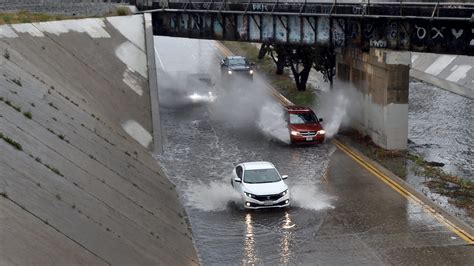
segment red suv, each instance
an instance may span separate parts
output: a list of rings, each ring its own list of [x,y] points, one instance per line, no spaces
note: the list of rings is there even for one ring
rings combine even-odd
[[[306,107],[296,106],[285,106],[287,112],[287,116],[288,126],[290,133],[290,138],[292,143],[322,143],[324,140],[326,132],[320,124],[324,119],[318,119],[314,112],[310,108]]]

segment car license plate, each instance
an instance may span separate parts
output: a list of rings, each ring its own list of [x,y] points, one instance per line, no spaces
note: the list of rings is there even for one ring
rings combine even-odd
[[[306,141],[313,141],[313,137],[306,137]]]
[[[264,205],[273,205],[273,201],[264,201]]]

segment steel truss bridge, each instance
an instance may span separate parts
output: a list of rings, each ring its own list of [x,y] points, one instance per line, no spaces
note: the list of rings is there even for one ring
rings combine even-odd
[[[137,1],[138,6],[152,13],[154,34],[159,35],[193,38],[295,45],[312,45],[334,47],[358,47],[364,49],[372,47],[412,51],[452,54],[474,55],[474,3],[430,3],[396,2],[374,3],[351,3],[335,1],[331,2],[287,1],[228,1],[145,1]]]

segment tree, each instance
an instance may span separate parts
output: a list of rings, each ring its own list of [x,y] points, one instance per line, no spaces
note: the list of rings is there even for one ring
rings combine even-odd
[[[269,54],[277,66],[276,73],[278,75],[282,75],[285,67],[290,67],[294,77],[297,89],[301,91],[306,90],[307,81],[312,67],[316,70],[322,73],[325,81],[330,83],[332,88],[333,79],[335,72],[335,63],[336,55],[333,47],[311,46],[306,45],[270,44],[262,44],[259,53],[259,59],[263,59],[265,55]]]
[[[333,80],[334,75],[335,77],[336,71],[335,67],[336,65],[336,55],[333,47],[315,47],[316,52],[315,52],[317,56],[315,58],[314,62],[314,66],[315,70],[316,70],[323,74],[323,77],[325,81],[330,83],[331,88],[332,88]]]
[[[287,62],[286,49],[285,45],[281,45],[277,44],[273,45],[267,44],[262,44],[261,48],[260,49],[258,57],[259,59],[263,59],[265,55],[269,54],[272,59],[275,63],[277,67],[276,72],[277,75],[282,75],[284,71],[284,67],[286,66]]]
[[[313,48],[310,46],[297,46],[289,47],[287,46],[287,53],[290,52],[288,49],[291,49],[291,53],[287,58],[287,65],[291,68],[296,84],[298,91],[306,91],[306,86],[310,71],[313,65],[314,57]],[[300,66],[302,66],[302,70],[300,72]]]

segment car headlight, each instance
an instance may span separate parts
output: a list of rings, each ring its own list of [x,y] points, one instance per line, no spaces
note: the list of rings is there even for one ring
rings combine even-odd
[[[290,134],[294,136],[298,136],[300,133],[297,131],[292,130],[290,133]]]
[[[324,130],[320,130],[316,132],[318,133],[316,134],[323,135],[327,132]]]
[[[250,193],[244,192],[245,195],[250,198],[254,198],[255,196],[254,195]]]
[[[288,189],[287,189],[281,193],[280,192],[280,196],[284,196],[288,193]]]
[[[232,70],[228,70],[228,74],[231,75],[232,74]]]
[[[254,70],[249,70],[249,73],[252,74],[254,73]]]

